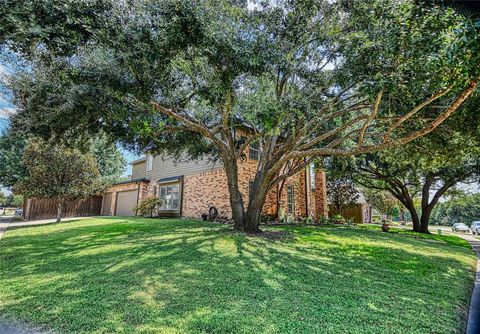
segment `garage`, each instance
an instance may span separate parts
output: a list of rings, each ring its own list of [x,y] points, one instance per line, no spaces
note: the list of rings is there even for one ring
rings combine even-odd
[[[135,190],[123,191],[117,193],[117,196],[115,210],[115,216],[135,216],[135,212],[132,210],[137,206],[138,191],[136,188]]]
[[[107,216],[108,216],[111,214],[112,194],[111,192],[104,194],[102,210],[102,215]]]

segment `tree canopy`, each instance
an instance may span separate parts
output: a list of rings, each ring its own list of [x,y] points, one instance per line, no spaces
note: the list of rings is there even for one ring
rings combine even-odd
[[[17,134],[13,131],[8,131],[0,137],[0,185],[12,189],[20,182],[28,176],[28,170],[23,160],[23,156],[27,145],[30,140],[35,140],[33,137],[29,138],[24,136],[25,134]],[[107,186],[121,179],[125,169],[126,161],[119,149],[103,134],[99,134],[94,138],[82,143],[74,143],[71,146],[79,148],[83,152],[87,152],[91,153],[97,163],[100,175],[100,183]],[[52,146],[52,143],[43,143],[43,145]]]
[[[411,215],[415,230],[421,232],[428,232],[428,225],[432,211],[442,196],[447,195],[448,191],[460,183],[478,182],[480,178],[480,124],[475,119],[478,112],[478,99],[473,99],[458,113],[442,125],[434,132],[405,146],[392,149],[381,152],[366,154],[350,160],[338,161],[337,165],[347,169],[357,183],[367,188],[382,191],[388,191],[408,209]],[[415,198],[420,198],[420,208],[415,205]]]
[[[452,198],[447,201],[438,204],[434,209],[432,213],[432,222],[441,225],[451,225],[455,223],[464,223],[470,225],[475,221],[480,221],[480,193],[475,193],[477,194],[464,195]]]
[[[97,194],[103,190],[103,185],[100,181],[100,176],[97,163],[92,155],[88,153],[84,154],[76,149],[72,149],[59,145],[53,146],[49,146],[37,141],[31,141],[27,146],[22,157],[27,173],[25,177],[16,184],[16,189],[27,197],[35,197],[52,199],[56,201],[58,210],[57,217],[57,223],[61,220],[64,206],[70,201]]]
[[[14,121],[17,128],[45,137],[73,138],[102,130],[133,149],[177,154],[185,152],[193,158],[206,153],[221,158],[226,171],[235,228],[257,232],[260,214],[268,191],[274,184],[303,169],[319,156],[342,156],[369,152],[405,144],[432,131],[453,113],[476,90],[480,60],[478,27],[463,13],[435,3],[409,0],[339,1],[318,0],[258,2],[253,6],[245,1],[161,1],[146,0],[132,2],[100,1],[69,3],[42,0],[34,2],[4,1],[0,8],[0,43],[29,60],[31,68],[10,83],[19,112]],[[259,162],[253,185],[253,195],[245,207],[238,185],[238,160],[251,142],[259,143]],[[295,168],[283,168],[290,161]]]

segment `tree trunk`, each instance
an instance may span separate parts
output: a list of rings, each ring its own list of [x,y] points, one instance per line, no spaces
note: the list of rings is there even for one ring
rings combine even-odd
[[[229,189],[230,204],[232,211],[232,217],[234,221],[234,229],[238,231],[245,231],[245,214],[244,207],[243,198],[238,186],[238,169],[236,161],[230,161],[224,159],[224,165],[227,177],[228,191]]]
[[[259,226],[261,215],[266,198],[268,190],[268,186],[264,179],[263,172],[259,171],[257,174],[253,183],[251,191],[253,195],[249,203],[246,214],[245,229],[244,227],[245,232],[252,233],[256,233],[260,231]]]
[[[430,233],[428,229],[429,222],[433,206],[428,206],[424,208],[422,208],[422,213],[420,221],[421,225],[420,228],[420,232],[423,233]]]
[[[417,232],[421,232],[421,225],[419,217],[416,209],[413,203],[413,201],[409,200],[408,201],[406,204],[404,204],[408,211],[410,212],[412,220],[413,226],[413,231]]]
[[[56,223],[60,223],[61,219],[63,214],[64,204],[62,200],[60,200],[57,205],[57,212],[56,219]]]

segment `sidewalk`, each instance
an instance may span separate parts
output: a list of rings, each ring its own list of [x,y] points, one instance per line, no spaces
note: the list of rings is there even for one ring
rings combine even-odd
[[[480,333],[480,240],[473,236],[468,234],[463,235],[455,234],[468,242],[469,242],[475,252],[477,256],[477,263],[475,280],[470,303],[467,325],[466,334],[476,334]]]
[[[3,235],[9,226],[10,223],[13,217],[11,216],[0,216],[0,240],[3,236]]]
[[[51,224],[56,222],[56,219],[51,219],[34,220],[26,221],[14,221],[10,223],[9,227],[11,228],[20,227],[24,227],[40,225]],[[74,217],[62,218],[61,223],[75,220],[79,220],[83,219],[92,218],[91,216],[87,217]]]
[[[8,228],[17,228],[35,226],[41,225],[52,224],[56,222],[56,219],[44,219],[40,220],[22,221],[12,221],[13,216],[0,216],[0,240]],[[68,218],[62,218],[61,222],[66,222],[75,220],[79,220],[93,217],[70,217]]]

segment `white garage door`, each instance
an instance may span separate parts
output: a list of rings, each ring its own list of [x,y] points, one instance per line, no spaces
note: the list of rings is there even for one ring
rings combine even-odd
[[[118,192],[117,195],[116,207],[115,216],[134,216],[135,214],[133,210],[137,204],[138,190],[133,190],[129,191]]]

